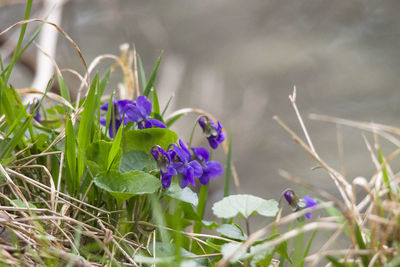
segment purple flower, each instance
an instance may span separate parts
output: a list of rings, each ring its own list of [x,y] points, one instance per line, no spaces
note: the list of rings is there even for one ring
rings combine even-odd
[[[199,180],[203,185],[207,185],[211,177],[212,178],[216,178],[220,176],[223,172],[223,169],[220,163],[213,161],[208,161],[209,159],[209,154],[208,150],[202,147],[193,147],[192,150],[194,154],[194,158],[199,162],[202,168],[203,172],[201,176],[200,175]]]
[[[161,181],[164,188],[168,188],[171,184],[172,176],[176,175],[177,171],[172,167],[171,162],[171,153],[173,157],[174,156],[173,151],[165,152],[161,147],[157,146],[154,147],[151,152],[153,156],[156,161],[158,166],[160,169],[161,177]]]
[[[34,116],[32,117],[38,122],[40,122],[42,117],[40,113],[39,112],[39,108],[38,110],[39,103],[38,99],[34,98],[33,102],[32,103],[28,105],[28,112],[31,114],[33,114],[35,112]],[[37,109],[36,112],[35,111],[35,109]]]
[[[292,208],[294,210],[296,210],[298,207],[298,199],[293,190],[290,189],[286,189],[283,195],[288,203]]]
[[[212,120],[207,117],[201,117],[198,121],[206,136],[211,147],[211,148],[216,149],[220,143],[221,143],[225,140],[226,136],[222,131],[222,126],[220,122],[217,122],[217,126]]]
[[[203,173],[202,166],[196,160],[192,160],[191,154],[186,146],[183,141],[179,139],[179,146],[173,143],[174,150],[176,154],[174,157],[176,161],[171,164],[180,174],[179,176],[180,180],[180,184],[181,188],[185,188],[189,183],[195,185],[194,177],[201,177]]]
[[[314,199],[310,197],[307,194],[302,200],[303,204],[304,202],[305,208],[310,208],[315,206],[318,205],[318,202]],[[307,212],[304,216],[308,218],[309,220],[311,217],[311,212]]]
[[[305,198],[300,199],[297,197],[293,190],[289,189],[288,189],[284,191],[283,195],[286,200],[289,204],[293,210],[295,212],[296,212],[303,209],[313,207],[317,205],[319,203],[315,200],[307,195],[303,197]],[[307,212],[304,216],[309,219],[311,218],[311,212]]]
[[[109,135],[112,139],[113,138],[115,133],[117,132],[122,122],[125,113],[124,124],[125,125],[130,121],[127,115],[128,110],[130,110],[135,104],[133,101],[129,100],[119,100],[117,101],[113,100],[113,109],[111,113],[111,121],[109,127]],[[100,117],[100,124],[104,126],[106,126],[106,117]],[[100,107],[101,110],[106,111],[108,110],[108,103],[101,106]]]
[[[154,119],[149,119],[150,113],[151,115],[152,106],[151,102],[144,96],[139,96],[136,101],[135,105],[129,108],[129,109],[126,113],[127,118],[131,121],[137,122],[138,124],[138,128],[141,129],[148,128],[152,128],[153,126],[161,128],[166,128],[166,127],[161,121]]]

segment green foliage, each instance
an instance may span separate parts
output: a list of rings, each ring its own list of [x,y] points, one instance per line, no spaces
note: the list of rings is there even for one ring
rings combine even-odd
[[[149,171],[156,169],[157,167],[156,163],[153,157],[148,153],[146,153],[142,151],[137,151],[133,150],[127,152],[123,154],[120,163],[119,168],[122,173],[127,172],[134,170]]]
[[[256,196],[243,194],[238,195],[233,195],[226,197],[220,201],[215,203],[212,208],[214,213],[217,217],[226,219],[234,217],[240,214],[241,215],[246,218],[248,218],[252,215],[257,214],[268,217],[274,217],[278,211],[278,203],[274,200],[265,200]]]
[[[153,176],[149,174],[142,171],[132,171],[125,173],[121,173],[115,170],[111,170],[107,172],[102,172],[97,175],[94,179],[94,183],[100,188],[106,191],[116,198],[120,203],[125,200],[129,199],[133,196],[143,194],[150,194],[156,192],[161,186],[160,180]]]
[[[286,231],[281,232],[285,214],[278,213],[278,202],[246,194],[231,195],[232,163],[232,133],[229,134],[225,168],[224,198],[216,203],[207,203],[213,184],[198,188],[191,186],[180,188],[177,180],[183,178],[181,173],[175,176],[170,187],[164,190],[161,184],[164,159],[154,159],[150,151],[157,145],[165,150],[178,141],[178,135],[168,128],[184,115],[178,112],[167,120],[163,117],[173,97],[171,96],[166,106],[161,109],[155,84],[162,57],[161,53],[147,82],[141,58],[138,56],[138,71],[141,79],[143,95],[152,99],[152,111],[149,118],[165,122],[167,128],[138,129],[136,121],[113,130],[113,139],[109,135],[109,125],[115,125],[116,115],[113,105],[115,84],[107,88],[111,70],[103,76],[97,74],[89,84],[89,89],[79,103],[66,106],[57,104],[46,106],[43,100],[51,86],[54,78],[49,81],[46,91],[39,104],[31,107],[24,106],[16,90],[9,85],[9,79],[17,61],[39,34],[43,23],[37,28],[28,41],[24,40],[27,24],[22,24],[20,34],[11,60],[6,67],[0,57],[0,120],[1,203],[3,215],[9,226],[3,229],[8,237],[6,249],[10,249],[10,253],[0,253],[0,263],[7,262],[12,254],[22,259],[30,255],[32,261],[23,264],[58,266],[79,264],[86,261],[93,261],[97,265],[117,266],[125,264],[156,264],[160,266],[214,266],[219,260],[231,257],[230,266],[270,266],[274,260],[280,266],[304,266],[317,232],[314,228],[309,239],[306,233],[307,220],[292,221],[297,231],[295,235],[288,236]],[[325,207],[330,220],[315,222],[312,226],[325,222],[329,226],[334,222],[343,227],[352,238],[352,248],[367,251],[379,251],[380,255],[376,262],[376,266],[398,266],[400,261],[394,248],[398,247],[398,214],[392,212],[400,201],[396,177],[389,165],[391,158],[385,158],[380,148],[376,148],[384,190],[374,192],[373,186],[368,187],[371,206],[365,209],[373,216],[381,216],[372,224],[377,228],[369,231],[362,208],[358,210],[362,220],[348,220],[354,209],[344,210],[341,205]],[[352,263],[346,262],[349,256],[327,255],[325,259],[335,266],[367,266],[374,257],[370,254],[361,253],[353,257],[359,261]],[[269,223],[263,231],[264,235],[254,239],[250,230],[249,218],[257,214],[268,218]],[[72,102],[67,81],[61,75],[57,75],[62,101]],[[204,220],[208,204],[212,204],[216,222]],[[24,18],[28,20],[33,2],[28,0]],[[100,105],[108,102],[110,107],[105,115],[100,109]],[[34,120],[37,111],[46,119],[39,122]],[[106,127],[99,125],[100,116],[106,116]],[[111,91],[110,99],[104,99],[105,90]],[[176,164],[177,158],[172,158],[172,162]]]
[[[135,151],[141,151],[148,154],[155,145],[162,147],[165,151],[169,145],[176,142],[178,138],[177,134],[172,131],[168,129],[156,128],[149,128],[151,129],[135,130],[129,130],[125,131],[124,136],[124,142],[123,146],[124,152]]]
[[[199,201],[197,194],[192,191],[189,187],[182,189],[175,183],[174,183],[165,191],[165,195],[174,199],[182,201],[194,205],[192,206],[197,206]]]

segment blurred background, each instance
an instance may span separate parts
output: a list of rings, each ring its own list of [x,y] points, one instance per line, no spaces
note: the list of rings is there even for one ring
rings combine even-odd
[[[284,169],[310,183],[337,195],[335,187],[324,170],[311,170],[317,165],[272,118],[276,114],[302,137],[304,137],[288,97],[295,85],[297,89],[297,102],[317,151],[326,162],[338,170],[344,169],[349,182],[357,176],[371,177],[375,171],[360,130],[347,127],[340,127],[344,150],[343,161],[338,158],[337,129],[335,124],[310,120],[307,114],[316,113],[369,122],[377,122],[396,126],[400,124],[400,74],[400,28],[400,1],[356,1],[300,0],[295,1],[269,0],[239,1],[215,0],[192,1],[180,0],[161,1],[92,0],[71,0],[64,3],[60,25],[78,45],[88,63],[100,54],[118,54],[121,43],[134,43],[149,76],[161,51],[164,55],[156,85],[163,107],[172,94],[176,95],[168,113],[180,108],[191,107],[204,109],[216,116],[233,136],[233,158],[241,183],[240,192],[253,194],[265,198],[279,198],[283,190],[289,187],[297,189],[300,195],[308,192],[278,176],[278,169]],[[61,68],[73,68],[84,74],[84,69],[71,44],[59,35],[55,59]],[[22,19],[24,11],[24,2],[0,1],[0,20],[1,30]],[[32,74],[23,66],[13,74],[11,82],[16,88],[29,86],[32,82]],[[188,140],[195,116],[187,116],[173,127],[183,139]],[[210,203],[221,199],[223,194],[223,177],[212,181]],[[115,72],[109,84],[110,89],[115,89],[123,74]],[[74,77],[66,75],[71,91],[77,90],[79,85]],[[385,140],[381,140],[385,156],[394,150]],[[197,128],[195,145],[207,145]],[[215,159],[225,163],[225,156],[221,149],[214,154]],[[36,48],[27,51],[27,60],[35,61]],[[34,1],[33,13],[40,11],[42,1]],[[109,67],[110,63],[102,63],[98,69],[101,74]],[[12,34],[1,36],[3,44]],[[372,134],[366,133],[367,138],[372,142]]]

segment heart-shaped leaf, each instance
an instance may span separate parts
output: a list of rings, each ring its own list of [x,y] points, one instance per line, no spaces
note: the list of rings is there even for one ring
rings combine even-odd
[[[161,187],[161,183],[159,179],[154,176],[149,174],[142,171],[133,171],[125,173],[121,173],[115,170],[111,170],[108,172],[103,172],[96,176],[94,180],[95,185],[111,194],[113,196],[120,202],[126,200],[135,195],[144,194],[150,194],[155,192]]]
[[[119,168],[122,173],[128,172],[134,170],[145,170],[149,171],[157,168],[156,162],[153,157],[149,153],[145,153],[142,151],[130,151],[128,152],[123,154],[121,159]]]
[[[134,150],[138,151],[142,151],[149,154],[151,150],[154,145],[158,145],[166,150],[171,143],[175,143],[177,141],[178,137],[176,133],[168,129],[162,128],[149,128],[151,129],[135,130],[131,130],[125,131],[125,138],[123,142],[124,147],[124,151],[130,151]]]
[[[91,144],[87,147],[86,152],[86,157],[87,161],[90,161],[97,164],[97,168],[100,171],[106,171],[108,166],[109,155],[112,147],[113,142],[99,141]],[[115,157],[112,164],[111,165],[111,169],[118,169],[120,158],[121,160],[121,152],[118,152]],[[98,174],[95,171],[94,175]],[[90,170],[93,171],[92,169]],[[92,166],[93,167],[93,163]]]
[[[172,198],[180,200],[191,204],[195,206],[199,205],[198,204],[198,198],[197,194],[192,191],[189,187],[185,187],[184,189],[181,189],[179,185],[174,183],[174,184],[171,185],[166,192],[166,196],[167,195]]]
[[[243,232],[238,225],[234,224],[223,224],[218,228],[216,230],[217,232],[226,237],[238,240],[245,240],[247,239],[247,235],[244,233]]]
[[[278,211],[278,205],[277,201],[273,200],[265,200],[261,198],[251,195],[241,194],[233,195],[226,197],[220,201],[215,203],[212,208],[215,215],[220,218],[230,218],[234,217],[238,214],[240,214],[246,218],[254,214],[257,214],[268,217],[274,217]]]

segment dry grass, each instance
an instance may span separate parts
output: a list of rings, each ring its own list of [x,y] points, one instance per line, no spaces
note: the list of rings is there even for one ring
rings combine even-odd
[[[292,130],[276,116],[274,119],[288,132],[295,142],[303,148],[318,164],[317,168],[322,168],[328,173],[335,185],[341,197],[340,201],[331,194],[306,183],[301,179],[283,170],[278,171],[280,175],[291,182],[302,185],[329,201],[320,204],[315,208],[306,209],[281,218],[279,213],[273,222],[250,235],[248,239],[230,256],[221,260],[217,266],[227,266],[234,255],[249,248],[257,240],[264,238],[279,226],[293,222],[310,210],[324,209],[333,205],[343,216],[331,216],[320,218],[283,234],[278,238],[262,244],[259,249],[262,250],[280,243],[308,231],[318,230],[333,231],[320,250],[304,259],[307,266],[321,266],[322,262],[326,256],[339,256],[339,261],[343,263],[356,263],[360,266],[367,264],[362,257],[364,255],[368,256],[368,266],[383,265],[387,264],[393,259],[399,256],[399,250],[398,243],[400,239],[400,197],[399,190],[400,174],[392,171],[390,165],[391,160],[398,159],[400,151],[397,147],[400,143],[397,138],[400,134],[400,128],[380,124],[359,122],[326,116],[311,114],[311,119],[327,121],[339,125],[345,125],[372,132],[374,137],[374,143],[372,147],[367,138],[363,135],[367,147],[371,157],[372,163],[376,168],[376,172],[368,179],[360,177],[350,181],[340,172],[329,166],[318,154],[314,147],[296,104],[296,88],[294,88],[293,94],[289,97],[306,139],[306,143]],[[388,156],[380,158],[381,152],[377,136],[381,136],[395,145],[394,151]],[[339,236],[343,236],[344,232],[348,233],[349,240],[351,244],[347,249],[336,250],[331,248]],[[356,187],[361,188],[364,192],[364,196],[360,201],[356,196]],[[341,135],[338,131],[338,151],[344,151],[341,147]],[[384,179],[389,179],[390,186],[386,183]]]

